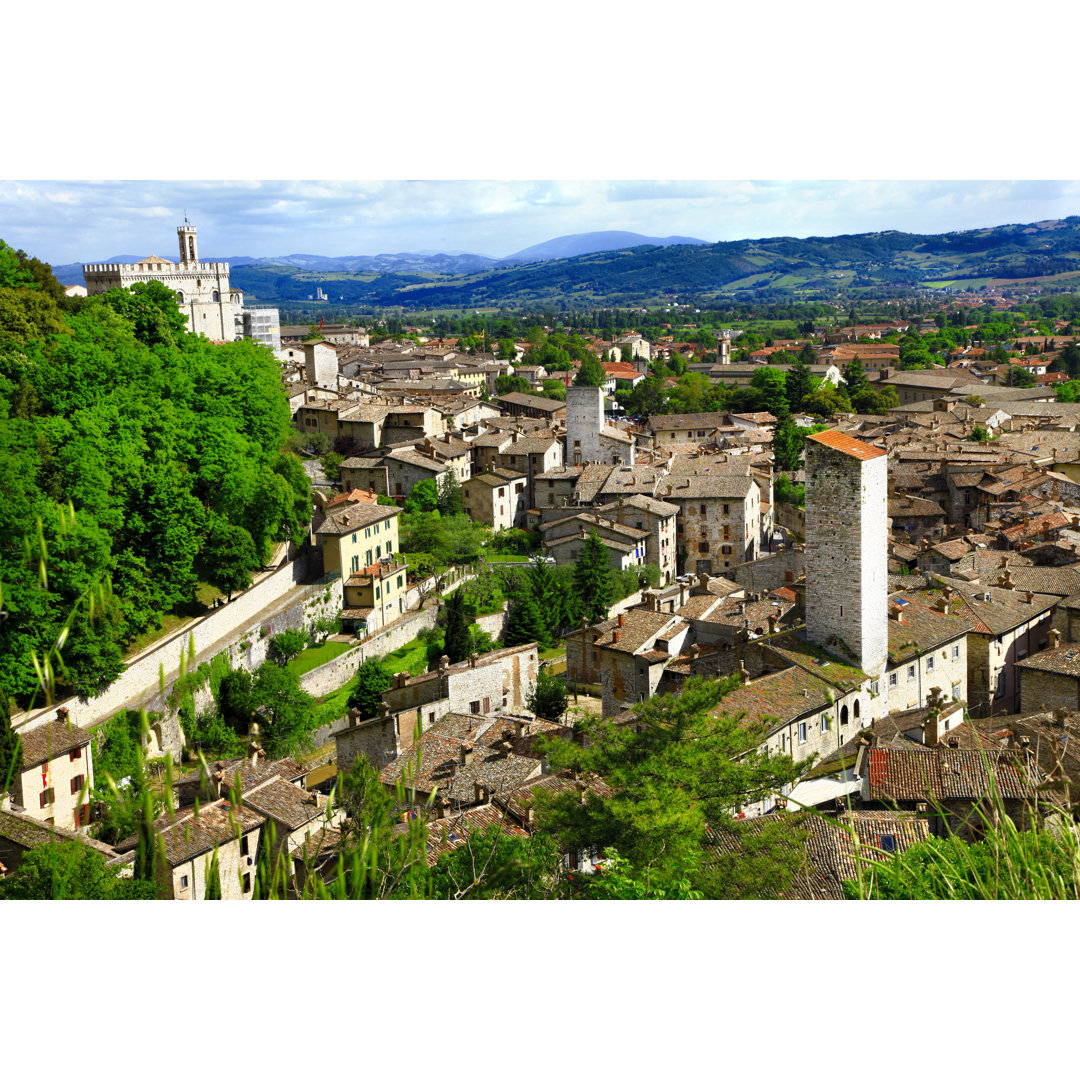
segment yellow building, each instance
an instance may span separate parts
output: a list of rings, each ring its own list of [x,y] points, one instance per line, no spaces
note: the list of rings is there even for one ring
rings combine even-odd
[[[315,531],[316,544],[322,552],[324,573],[338,573],[347,578],[398,552],[398,526],[397,517],[401,512],[400,508],[387,506],[347,504],[331,510],[324,521]]]

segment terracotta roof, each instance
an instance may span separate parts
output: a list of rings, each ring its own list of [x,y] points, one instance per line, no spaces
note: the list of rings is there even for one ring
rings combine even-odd
[[[931,749],[871,748],[866,753],[867,798],[876,801],[906,801],[930,799],[938,802],[948,799],[979,799],[989,794],[993,782],[1004,799],[1022,799],[1034,797],[1035,787],[1023,751],[1002,749],[996,751],[952,748],[939,746]]]
[[[23,770],[28,769],[54,759],[77,748],[88,745],[92,738],[91,733],[65,720],[52,720],[33,728],[20,731],[23,754]]]
[[[352,533],[359,529],[393,517],[402,512],[400,508],[387,506],[350,504],[346,507],[333,510],[315,532],[322,535],[340,535]],[[431,459],[422,459],[437,469],[444,468]]]
[[[176,866],[237,838],[261,826],[264,820],[261,815],[242,806],[234,808],[226,798],[202,807],[196,816],[194,810],[175,816],[162,817],[153,823],[161,839],[166,859],[170,866]]]
[[[868,460],[887,455],[888,451],[880,447],[872,446],[834,429],[807,436],[807,440],[811,440],[861,460]]]
[[[242,797],[244,805],[287,826],[292,831],[317,820],[325,814],[324,808],[319,806],[316,798],[280,776],[276,775],[244,793]]]

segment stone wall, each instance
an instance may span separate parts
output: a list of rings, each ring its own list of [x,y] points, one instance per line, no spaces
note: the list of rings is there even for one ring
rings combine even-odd
[[[740,564],[724,571],[723,576],[736,582],[749,592],[766,592],[791,584],[802,576],[805,566],[805,551],[800,547],[775,553],[750,562]]]
[[[1080,710],[1080,683],[1075,676],[1068,676],[1021,666],[1017,671],[1020,683],[1021,712],[1026,713],[1059,709]]]
[[[774,523],[790,531],[800,538],[804,538],[806,529],[805,510],[791,503],[777,501],[773,505]]]
[[[85,703],[75,698],[13,718],[16,728],[31,728],[51,718],[60,704],[68,707],[71,721],[81,726],[94,725],[123,708],[160,697],[160,669],[164,668],[166,680],[173,681],[179,671],[181,657],[187,656],[193,639],[197,663],[209,659],[224,648],[248,639],[252,648],[258,636],[258,616],[293,590],[301,587],[305,573],[304,559],[296,559],[237,596],[232,602],[190,623],[181,634],[148,651],[127,667],[118,679],[102,694]],[[335,590],[338,596],[336,603],[340,608],[341,583],[339,579],[328,586],[310,586],[297,596],[298,601],[310,603],[329,587],[332,606]],[[282,621],[276,617],[268,621],[275,627]],[[265,643],[261,655],[265,658]]]

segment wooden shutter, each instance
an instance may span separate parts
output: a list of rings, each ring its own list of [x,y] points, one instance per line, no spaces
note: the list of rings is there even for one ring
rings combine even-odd
[[[483,697],[483,713],[487,715],[490,711],[490,697]]]

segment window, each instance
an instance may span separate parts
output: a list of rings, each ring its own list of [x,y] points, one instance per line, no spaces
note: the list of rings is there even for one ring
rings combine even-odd
[[[880,847],[882,851],[891,854],[896,853],[896,839],[894,834],[882,834],[880,837]]]
[[[807,742],[807,722],[804,721],[799,723],[798,728],[799,743],[801,744]]]
[[[709,552],[709,544],[705,541],[700,541],[699,544],[699,549],[700,553],[705,554]]]
[[[722,554],[727,556],[732,554],[732,549],[731,545],[727,544],[722,545]]]
[[[474,701],[470,702],[470,712],[473,714],[479,714],[481,709],[481,703],[478,699]]]
[[[241,839],[240,850],[241,856],[247,856],[249,853],[249,837],[245,834]]]
[[[180,878],[180,888],[185,889],[189,888],[189,879],[187,875],[182,875]]]
[[[90,824],[91,807],[88,803],[84,803],[75,809],[73,817],[74,824],[76,828],[81,828]]]
[[[860,716],[861,708],[859,699],[856,698],[853,705],[853,715],[857,720]],[[876,694],[877,682],[875,681],[872,685]]]
[[[916,676],[916,669],[915,665],[909,665],[908,668],[907,675],[908,681],[913,681]]]
[[[843,605],[839,605],[839,615],[842,619],[844,612]]]
[[[251,891],[251,873],[247,873],[243,875],[243,892],[247,893]]]
[[[351,538],[351,542],[355,545],[358,541],[358,533],[353,533]]]
[[[82,774],[71,777],[70,784],[70,788],[71,794],[75,794],[82,789],[84,785],[85,778]]]
[[[897,686],[897,672],[893,672],[889,674],[889,686],[893,687]]]
[[[382,546],[377,544],[375,551],[377,559],[381,558],[382,550]]]
[[[69,761],[74,761],[80,759],[82,755],[82,747],[76,747],[69,752]]]
[[[849,710],[847,705],[845,703],[840,712],[840,721],[841,725],[847,725],[849,721]]]
[[[351,563],[351,569],[353,573],[357,573],[359,570],[359,556],[353,556]]]
[[[880,691],[879,686],[879,681],[874,679],[871,683],[870,690],[871,694],[878,695]],[[859,702],[857,698],[854,707],[856,718],[859,714]]]
[[[40,793],[39,800],[39,804],[40,808],[44,808],[50,805],[54,802],[54,789],[48,788]]]
[[[929,672],[934,670],[934,658],[932,655],[927,657],[926,662],[926,670]]]
[[[958,659],[960,655],[960,648],[959,644],[954,644],[952,648],[952,659]]]
[[[401,574],[397,578],[397,586],[400,590],[403,584],[403,579]]]
[[[380,599],[380,587],[376,585],[375,590],[375,597],[376,599]]]
[[[820,729],[822,733],[826,732],[828,729],[828,722],[829,718],[825,713],[821,717],[820,725]]]
[[[730,504],[724,503],[722,507],[723,512],[726,516],[730,511]]]

